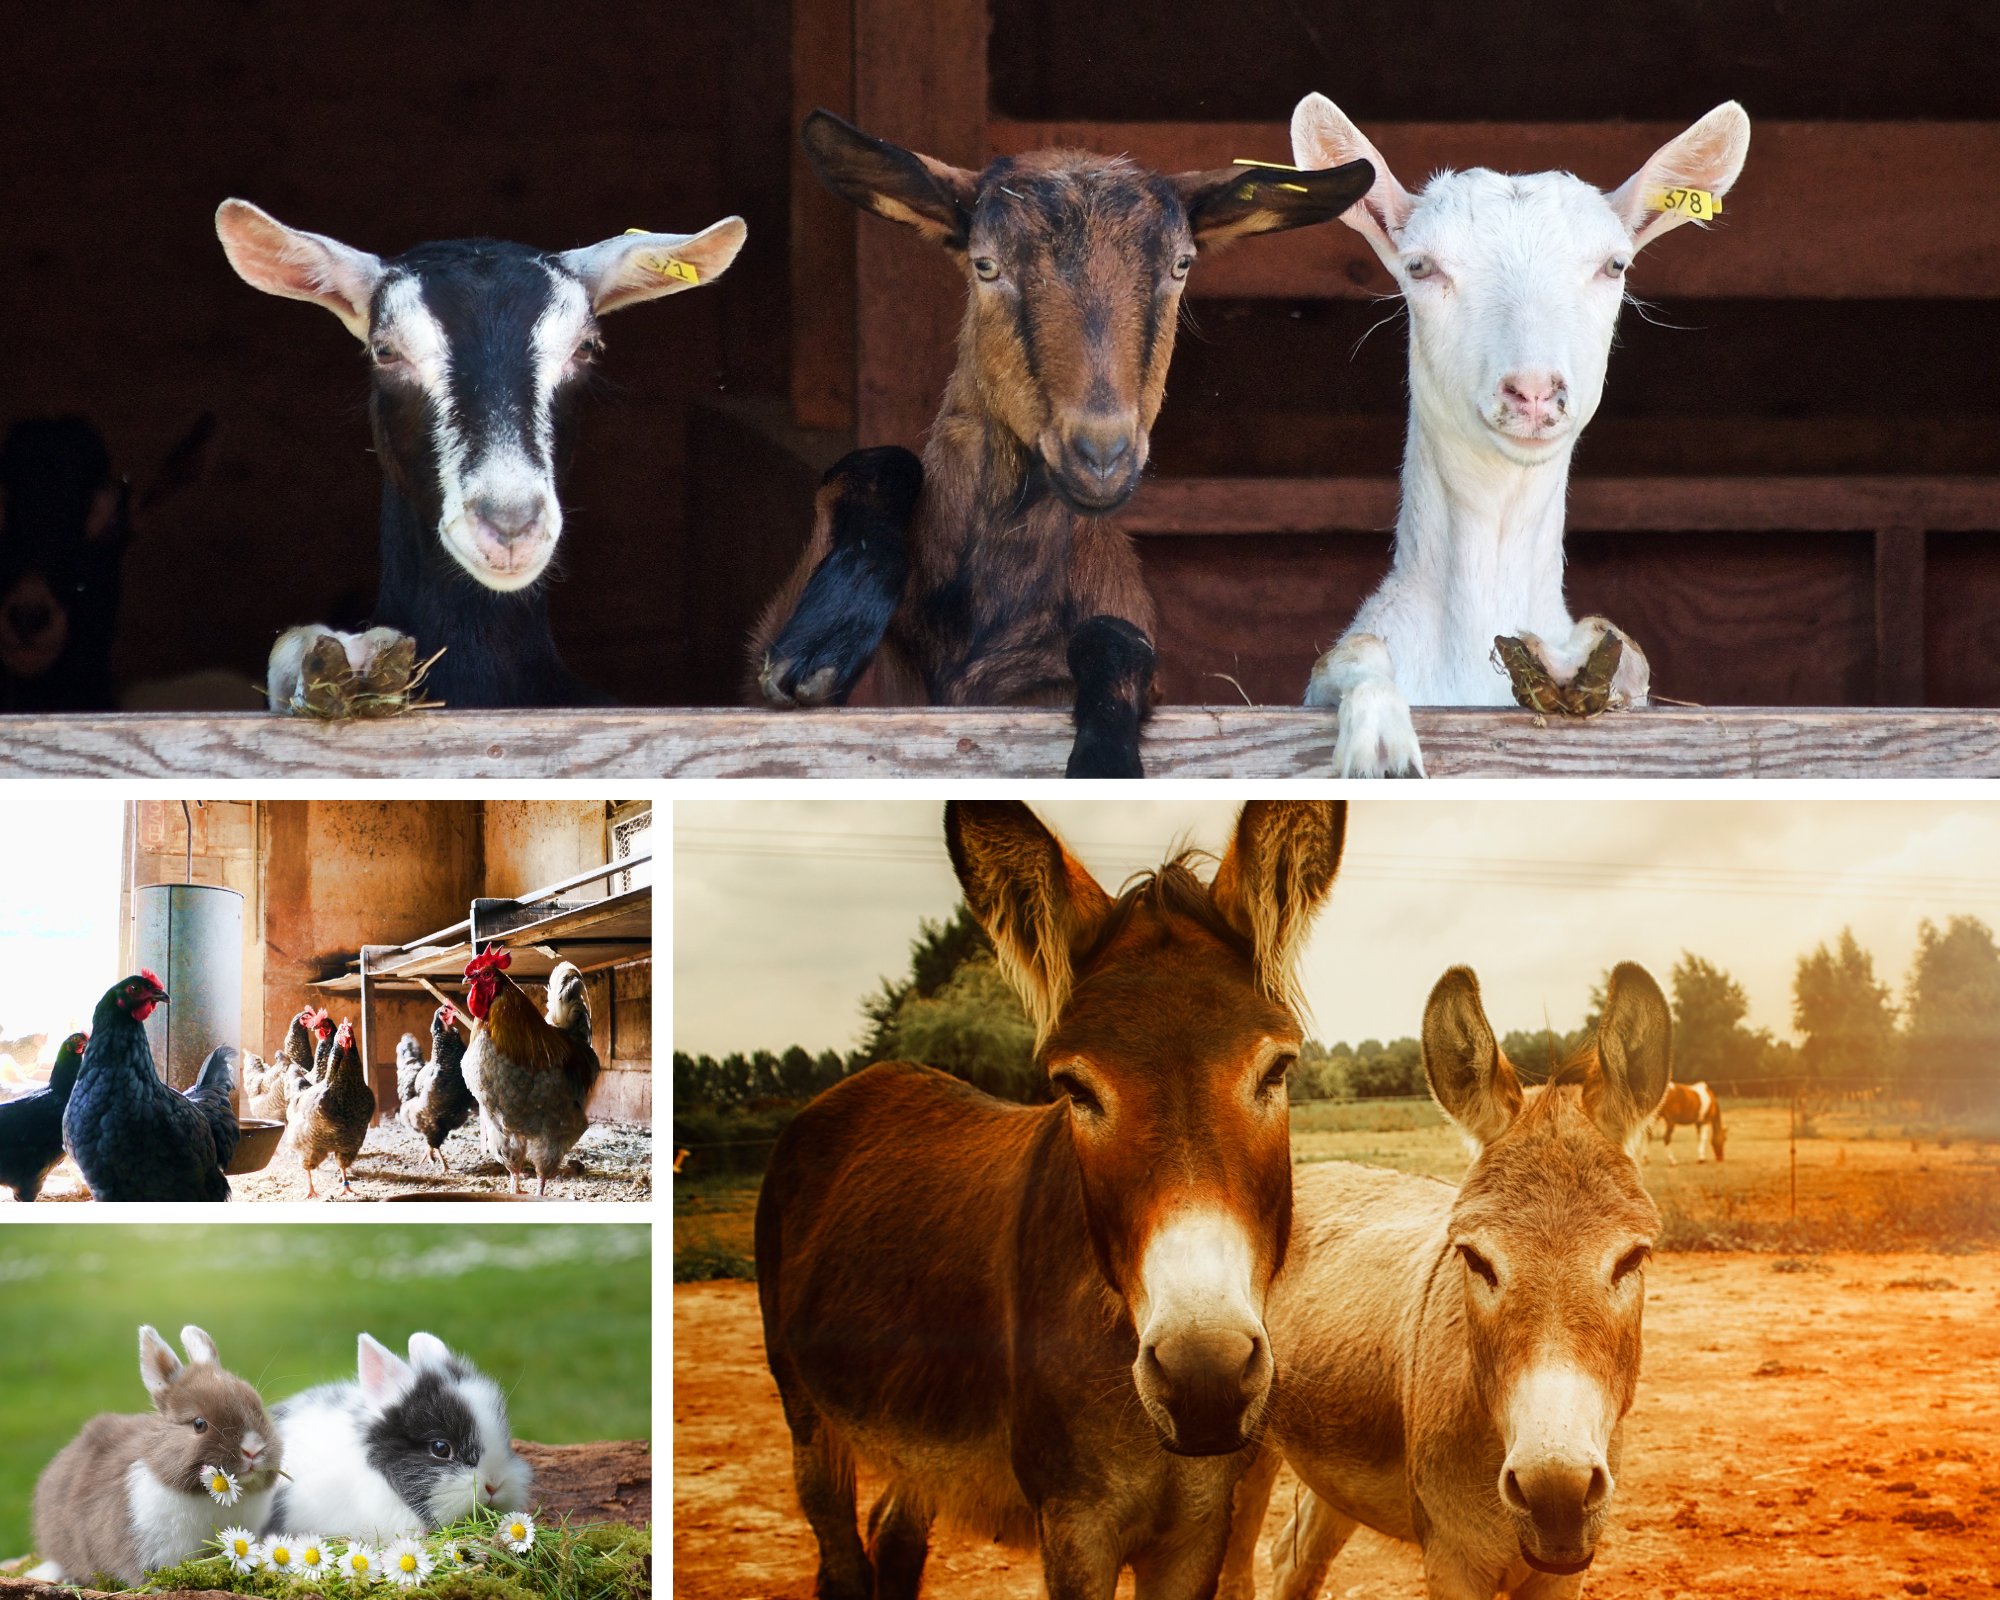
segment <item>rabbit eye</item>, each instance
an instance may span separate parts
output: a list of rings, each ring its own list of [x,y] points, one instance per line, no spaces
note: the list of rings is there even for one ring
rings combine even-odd
[[[206,1431],[209,1425],[205,1419],[199,1416],[193,1419],[192,1425],[196,1433],[202,1433]]]
[[[452,1458],[453,1452],[451,1444],[447,1441],[442,1439],[432,1440],[430,1447],[430,1451],[433,1457],[440,1460],[447,1460]]]

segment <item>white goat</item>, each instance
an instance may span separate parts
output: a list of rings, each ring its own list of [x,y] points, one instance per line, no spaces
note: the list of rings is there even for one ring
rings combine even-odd
[[[1565,496],[1574,441],[1598,407],[1626,270],[1640,247],[1691,217],[1688,209],[1661,209],[1671,190],[1725,194],[1739,174],[1750,142],[1748,115],[1732,100],[1656,151],[1624,185],[1608,195],[1564,172],[1509,176],[1482,169],[1440,173],[1416,196],[1405,190],[1368,138],[1325,96],[1302,99],[1291,120],[1295,162],[1313,170],[1364,157],[1376,166],[1375,186],[1341,219],[1367,238],[1398,284],[1410,314],[1410,412],[1392,570],[1312,672],[1305,703],[1340,707],[1334,766],[1341,776],[1424,776],[1409,705],[1510,705],[1510,684],[1490,659],[1496,635],[1520,636],[1558,683],[1567,683],[1608,630],[1624,641],[1612,703],[1644,704],[1650,671],[1638,647],[1602,617],[1571,620],[1562,589]]]

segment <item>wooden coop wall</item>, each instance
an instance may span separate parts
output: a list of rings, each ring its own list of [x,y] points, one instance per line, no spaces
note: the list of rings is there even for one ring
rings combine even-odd
[[[1168,171],[1290,156],[1285,120],[1299,95],[1317,88],[1354,116],[1412,187],[1442,166],[1560,167],[1609,186],[1714,103],[1740,97],[1754,118],[1751,156],[1716,228],[1676,230],[1638,258],[1602,407],[1575,454],[1576,495],[1601,491],[1597,519],[1572,520],[1569,589],[1575,611],[1605,610],[1645,643],[1660,693],[1712,705],[2000,705],[2000,360],[2000,216],[1968,178],[2000,161],[2000,37],[1971,0],[1904,16],[1869,7],[1638,3],[1454,13],[1418,28],[1389,0],[1340,7],[1262,0],[1224,9],[1102,0],[793,0],[791,120],[822,104],[878,135],[963,166],[1056,141],[1127,153]],[[1125,514],[1160,607],[1161,684],[1169,703],[1297,704],[1310,666],[1386,569],[1405,416],[1405,340],[1386,274],[1357,234],[1336,224],[1243,243],[1196,265],[1147,487]],[[694,698],[719,705],[741,697],[743,635],[802,547],[818,471],[853,443],[920,445],[954,358],[964,280],[942,252],[827,195],[794,148],[790,408],[743,399],[702,409],[691,494],[697,524],[740,513],[729,545],[689,551],[713,604],[690,620]],[[1255,519],[1288,492],[1360,489],[1377,499],[1373,521],[1323,507],[1318,520]],[[1644,503],[1648,484],[1705,496],[1702,515],[1679,523]],[[1870,520],[1857,521],[1840,492],[1865,478]],[[1162,497],[1193,483],[1207,492],[1167,516]],[[1951,516],[1936,513],[1939,486],[1959,495]]]

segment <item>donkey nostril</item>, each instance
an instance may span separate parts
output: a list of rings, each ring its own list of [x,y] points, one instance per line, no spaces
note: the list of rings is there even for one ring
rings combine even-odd
[[[1503,1473],[1502,1488],[1503,1497],[1512,1510],[1526,1514],[1530,1509],[1526,1498],[1521,1488],[1516,1472],[1510,1468]]]
[[[1609,1495],[1609,1480],[1602,1469],[1593,1467],[1584,1499],[1584,1508],[1586,1512],[1594,1511]]]

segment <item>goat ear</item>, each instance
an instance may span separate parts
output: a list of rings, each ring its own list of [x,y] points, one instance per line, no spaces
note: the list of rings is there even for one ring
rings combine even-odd
[[[139,1330],[140,1368],[142,1383],[156,1401],[182,1369],[182,1362],[159,1333],[149,1325],[142,1325]]]
[[[867,135],[830,112],[821,109],[809,114],[801,129],[801,143],[816,174],[827,190],[864,210],[914,228],[928,240],[955,252],[966,249],[977,192],[978,175]]]
[[[635,230],[615,239],[561,253],[558,261],[584,284],[598,315],[709,283],[731,265],[747,238],[747,226],[740,217],[727,217],[693,236]]]
[[[247,201],[228,199],[217,210],[215,226],[229,262],[245,281],[269,294],[317,303],[331,310],[356,337],[365,341],[369,337],[372,296],[385,271],[380,258],[324,236],[288,227]]]
[[[1476,976],[1469,968],[1450,969],[1435,986],[1427,1003],[1421,1032],[1425,1072],[1434,1098],[1447,1115],[1482,1149],[1503,1134],[1524,1107],[1524,1097],[1514,1070],[1500,1050],[1482,1007]]]
[[[1229,923],[1252,940],[1258,984],[1263,993],[1282,1004],[1297,1005],[1296,962],[1313,919],[1331,890],[1342,854],[1346,816],[1345,801],[1249,801],[1239,815],[1235,835],[1216,872],[1210,898]]]
[[[1294,172],[1283,168],[1241,166],[1181,174],[1172,179],[1187,209],[1191,227],[1198,245],[1211,246],[1244,236],[1314,225],[1339,217],[1367,193],[1375,181],[1375,169],[1367,160],[1358,160],[1324,170]]]
[[[1625,1148],[1657,1111],[1669,1084],[1671,1071],[1672,1015],[1666,999],[1650,973],[1635,963],[1621,963],[1611,973],[1598,1032],[1598,1071],[1588,1082],[1585,1102],[1601,1132],[1613,1144]]]
[[[1086,946],[1111,910],[1111,899],[1027,806],[1017,801],[953,802],[946,805],[945,832],[951,859],[971,911],[992,940],[1002,968],[1037,1027],[1037,1049],[1052,1030],[1071,992],[1073,954]]]
[[[1638,248],[1692,218],[1683,210],[1660,210],[1661,200],[1672,188],[1702,189],[1719,198],[1733,186],[1746,159],[1750,140],[1750,123],[1746,112],[1735,100],[1721,104],[1653,154],[1628,181],[1608,197]]]
[[[1414,210],[1416,200],[1399,182],[1380,153],[1341,110],[1322,94],[1310,93],[1301,100],[1292,115],[1291,134],[1295,162],[1305,168],[1328,168],[1361,160],[1373,166],[1373,183],[1340,218],[1367,239],[1381,258],[1392,266],[1399,254],[1396,238]]]

